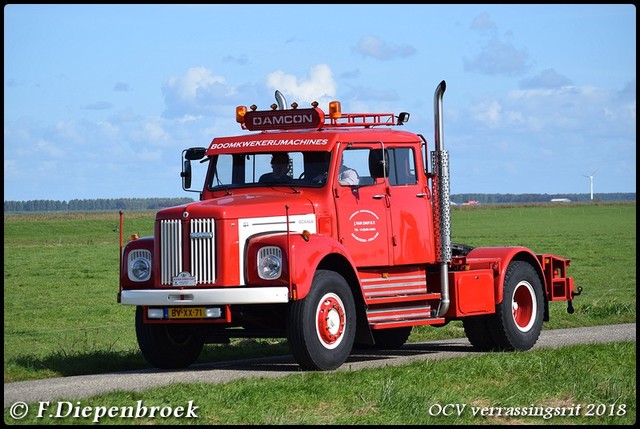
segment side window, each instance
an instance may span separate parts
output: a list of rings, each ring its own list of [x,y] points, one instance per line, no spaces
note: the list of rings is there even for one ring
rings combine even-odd
[[[378,178],[385,178],[389,176],[389,151],[386,149],[379,148],[381,149],[371,149],[369,153],[368,160],[368,167],[369,173],[374,180]]]
[[[396,148],[388,150],[389,160],[389,180],[391,185],[408,185],[417,183],[416,174],[416,164],[413,150],[410,148]]]
[[[211,180],[210,187],[215,187],[221,185],[229,185],[233,183],[233,159],[232,155],[222,154],[224,155],[218,155],[212,162],[214,163],[215,169],[211,176]]]
[[[373,180],[368,175],[368,166],[369,149],[365,148],[347,148],[342,152],[342,156],[338,174],[338,181],[340,185],[345,186],[367,185],[373,183]]]

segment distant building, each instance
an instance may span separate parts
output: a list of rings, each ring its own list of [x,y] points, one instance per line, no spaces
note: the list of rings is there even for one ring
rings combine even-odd
[[[552,202],[571,202],[571,200],[567,198],[555,198],[550,200]]]

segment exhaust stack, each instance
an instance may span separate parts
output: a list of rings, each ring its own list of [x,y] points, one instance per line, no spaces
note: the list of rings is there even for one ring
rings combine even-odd
[[[442,317],[448,311],[450,303],[448,269],[448,264],[451,260],[450,196],[449,179],[449,166],[448,153],[444,149],[443,116],[443,95],[446,89],[446,83],[443,79],[438,86],[434,94],[435,150],[431,153],[432,169],[434,173],[433,185],[434,205],[434,227],[436,234],[436,245],[439,249],[439,260],[441,267],[441,300],[437,312],[437,317]]]
[[[277,104],[279,110],[285,110],[286,108],[286,101],[284,95],[278,90],[275,91],[275,96]]]

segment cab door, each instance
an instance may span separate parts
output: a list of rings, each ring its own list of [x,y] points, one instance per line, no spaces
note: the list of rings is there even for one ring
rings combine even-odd
[[[386,154],[389,166],[387,179],[389,183],[388,192],[391,229],[392,265],[408,265],[435,262],[431,198],[428,185],[424,180],[424,176],[416,174],[422,167],[417,162],[420,158],[420,153],[415,154],[415,147],[398,146],[389,143],[386,147]]]
[[[387,184],[381,169],[377,172],[372,172],[370,168],[370,155],[373,150],[381,151],[382,143],[351,143],[338,148],[337,158],[332,183],[336,206],[338,239],[348,250],[358,267],[387,266],[391,263],[390,221],[389,202]],[[348,168],[356,170],[358,177],[358,185],[340,184],[338,174],[342,164]]]

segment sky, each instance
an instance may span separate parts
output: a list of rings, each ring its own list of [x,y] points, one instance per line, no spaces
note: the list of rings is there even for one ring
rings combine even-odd
[[[450,193],[559,194],[597,193],[636,192],[636,9],[633,4],[569,5],[539,4],[455,4],[451,5],[411,4],[356,5],[352,4],[73,5],[11,4],[4,6],[4,201],[195,197],[182,189],[180,175],[182,149],[208,145],[215,136],[246,134],[235,121],[235,106],[256,104],[262,110],[274,103],[276,90],[303,108],[316,99],[326,111],[330,100],[339,100],[345,113],[410,112],[410,120],[402,128],[425,136],[432,151],[434,140],[434,90],[445,80],[443,146],[449,153]]]

